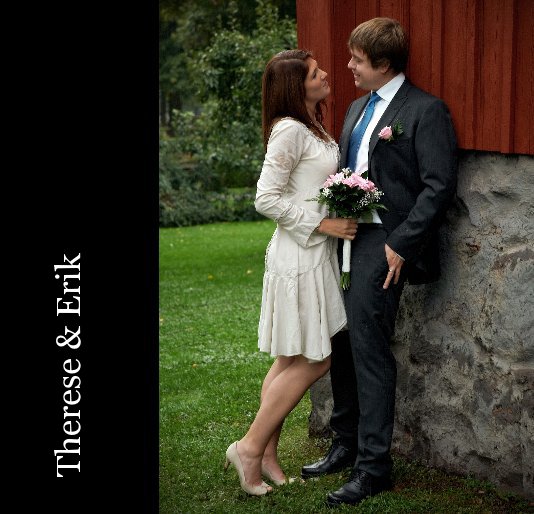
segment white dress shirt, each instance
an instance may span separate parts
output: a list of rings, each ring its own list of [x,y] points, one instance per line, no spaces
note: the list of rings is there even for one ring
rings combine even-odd
[[[380,96],[380,100],[376,101],[374,111],[364,135],[357,154],[355,168],[355,172],[360,174],[368,170],[368,162],[369,144],[371,136],[377,125],[379,120],[395,95],[405,80],[405,75],[401,72],[375,92]],[[357,221],[360,223],[370,222],[375,223],[381,223],[381,220],[376,211],[372,210],[372,221],[368,219],[364,220],[361,218]],[[357,122],[359,123],[364,113]]]

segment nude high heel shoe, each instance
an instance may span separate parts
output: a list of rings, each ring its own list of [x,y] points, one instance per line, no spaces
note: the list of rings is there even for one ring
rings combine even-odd
[[[249,485],[246,481],[242,464],[237,449],[237,441],[229,446],[226,452],[226,459],[224,467],[225,472],[231,464],[233,464],[239,476],[241,488],[248,494],[256,496],[261,496],[266,494],[273,489],[263,481],[261,485]]]
[[[281,486],[287,484],[287,479],[282,480],[278,480],[274,478],[271,474],[269,470],[263,466],[262,467],[262,475],[272,482],[277,486]]]

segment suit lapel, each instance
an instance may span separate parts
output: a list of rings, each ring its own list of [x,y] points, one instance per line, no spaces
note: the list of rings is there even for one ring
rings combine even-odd
[[[407,79],[406,79],[401,86],[379,120],[371,136],[369,144],[369,161],[370,163],[371,156],[378,141],[378,134],[383,127],[391,125],[393,123],[398,112],[405,102],[407,98],[407,94],[408,90],[411,86]]]

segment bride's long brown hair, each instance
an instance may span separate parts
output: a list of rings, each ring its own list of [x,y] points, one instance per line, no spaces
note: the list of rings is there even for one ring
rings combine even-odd
[[[310,117],[306,107],[305,100],[306,95],[305,82],[309,69],[307,59],[313,57],[310,51],[298,49],[281,51],[270,59],[263,74],[262,87],[262,124],[264,148],[266,149],[272,127],[277,120],[283,117],[291,117],[300,121],[322,139],[327,139],[318,129]],[[316,104],[315,116],[317,121],[322,125],[323,117],[322,109],[326,107],[326,102],[322,100]]]

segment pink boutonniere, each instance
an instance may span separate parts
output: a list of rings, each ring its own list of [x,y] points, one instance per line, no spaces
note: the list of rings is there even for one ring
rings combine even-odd
[[[398,120],[391,126],[386,126],[382,128],[378,134],[379,138],[389,142],[399,137],[403,132],[402,123]]]

